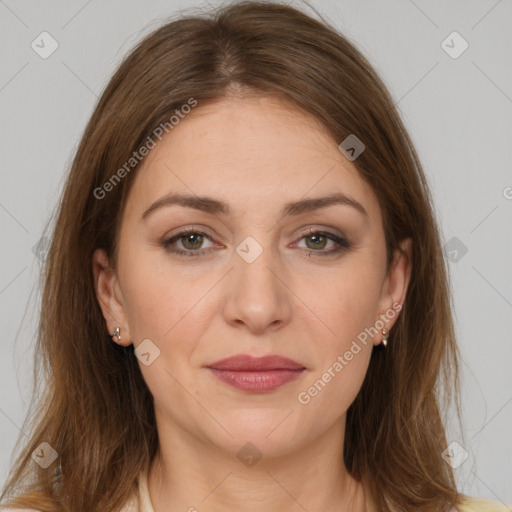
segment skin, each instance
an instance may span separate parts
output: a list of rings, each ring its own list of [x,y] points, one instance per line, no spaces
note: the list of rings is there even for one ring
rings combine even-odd
[[[370,327],[395,303],[403,304],[411,272],[411,241],[406,239],[395,253],[391,269],[386,273],[384,232],[378,198],[319,122],[284,103],[267,97],[223,100],[196,108],[142,161],[130,191],[119,232],[119,259],[114,270],[102,249],[94,252],[93,265],[98,297],[110,334],[120,325],[122,345],[138,344],[149,338],[161,353],[148,367],[139,361],[140,369],[154,397],[160,450],[149,471],[149,490],[155,511],[315,511],[365,511],[364,488],[349,475],[342,461],[346,413],[363,383],[373,347],[382,341],[380,330],[328,384],[306,406],[298,402],[298,394],[308,389],[349,348],[359,333]],[[280,354],[306,366],[300,377],[271,392],[253,393],[237,390],[219,380],[204,365],[239,353],[255,355]],[[169,192],[211,197],[228,203],[232,211],[229,215],[207,213],[179,205],[161,207],[141,221],[144,210]],[[359,202],[367,212],[367,217],[351,206],[338,204],[295,216],[281,216],[284,203],[328,195],[340,191]],[[202,239],[179,238],[169,248],[207,252],[194,257],[176,255],[163,247],[163,242],[189,226],[210,236]],[[306,234],[308,227],[343,235],[351,247],[331,255],[320,256],[338,243]],[[248,235],[254,238],[264,251],[253,263],[246,262],[235,250]],[[243,464],[236,453],[250,441],[263,456],[252,468]],[[398,313],[385,326],[390,331]]]

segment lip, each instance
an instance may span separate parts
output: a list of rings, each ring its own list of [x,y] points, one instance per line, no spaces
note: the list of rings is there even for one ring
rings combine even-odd
[[[251,392],[265,392],[272,391],[289,382],[299,377],[306,368],[302,365],[288,358],[276,355],[257,357],[241,354],[224,359],[207,366],[208,369],[217,377],[224,382],[238,389]]]
[[[287,370],[295,370],[304,369],[305,367],[297,362],[285,357],[277,355],[270,355],[258,357],[242,354],[238,354],[218,361],[207,366],[209,368],[220,370],[243,371],[253,372],[254,371]]]

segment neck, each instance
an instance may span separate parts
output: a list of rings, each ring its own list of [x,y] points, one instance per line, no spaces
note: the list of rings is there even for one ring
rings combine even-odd
[[[298,450],[277,456],[264,456],[257,461],[246,458],[247,466],[237,457],[211,444],[182,432],[160,433],[160,449],[151,466],[148,476],[148,488],[155,512],[171,511],[208,512],[226,512],[243,510],[247,512],[271,512],[317,510],[328,512],[362,512],[366,511],[363,487],[348,472],[343,462],[343,442],[344,426],[337,425],[320,438]]]

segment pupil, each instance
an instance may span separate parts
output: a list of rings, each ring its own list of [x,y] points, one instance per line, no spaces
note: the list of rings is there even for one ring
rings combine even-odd
[[[312,244],[316,247],[318,247],[320,241],[320,245],[326,240],[321,240],[325,238],[325,237],[321,235],[312,235],[308,238],[311,240],[315,240],[317,241]]]
[[[194,234],[189,234],[185,236],[185,245],[186,247],[188,243],[192,245],[193,246],[188,248],[197,248],[198,244],[200,247],[202,240],[202,235]],[[194,243],[194,238],[198,239]]]

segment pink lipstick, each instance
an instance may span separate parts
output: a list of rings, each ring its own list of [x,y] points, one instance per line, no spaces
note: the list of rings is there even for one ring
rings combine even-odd
[[[290,359],[275,355],[260,357],[255,357],[248,355],[240,354],[216,362],[206,367],[217,377],[224,382],[240,390],[251,392],[267,392],[272,391],[285,384],[299,377],[306,368],[302,365]]]

